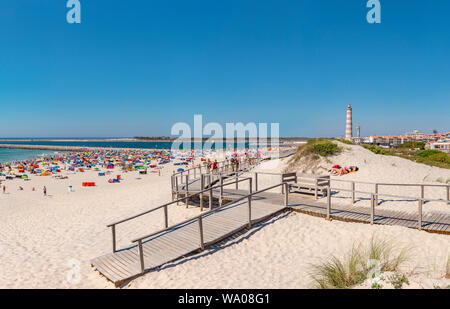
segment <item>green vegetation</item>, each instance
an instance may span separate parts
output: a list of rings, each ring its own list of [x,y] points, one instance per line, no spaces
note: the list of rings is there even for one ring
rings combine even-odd
[[[409,285],[409,281],[404,274],[400,274],[396,273],[389,277],[389,281],[395,289],[401,289],[405,283],[408,285]]]
[[[428,165],[433,166],[450,169],[450,155],[440,151],[436,150],[421,150],[411,149],[406,146],[404,147],[400,147],[397,149],[385,149],[377,146],[371,145],[361,145],[365,148],[371,151],[376,154],[385,155],[391,155],[399,157]],[[404,143],[404,145],[408,143]],[[418,142],[415,143],[418,144]]]
[[[296,153],[292,156],[288,163],[290,163],[285,170],[290,171],[297,170],[299,162],[303,167],[303,173],[308,169],[314,173],[324,168],[320,166],[322,162],[320,159],[324,159],[327,163],[331,162],[328,158],[341,152],[343,147],[339,147],[336,143],[329,139],[321,138],[317,139],[311,139],[297,149]]]
[[[312,270],[311,275],[317,288],[326,289],[339,289],[350,288],[356,285],[363,283],[374,270],[374,265],[368,262],[376,261],[379,272],[397,272],[402,264],[408,260],[408,255],[409,249],[405,248],[399,248],[392,243],[372,237],[367,249],[363,249],[361,245],[354,246],[348,256],[342,260],[333,256],[330,260],[312,266]],[[396,284],[401,286],[405,282],[406,278],[395,279]],[[380,288],[381,286],[375,287]]]
[[[338,145],[329,140],[325,139],[312,139],[307,142],[307,143],[300,147],[299,148],[297,152],[299,154],[306,155],[313,154],[318,155],[324,157],[334,155],[338,153],[342,150]]]
[[[425,143],[423,142],[413,142],[409,141],[399,145],[400,150],[401,149],[410,149],[412,150],[417,148],[423,150],[425,149]]]
[[[169,141],[173,140],[173,138],[164,136],[158,137],[147,137],[137,136],[132,138],[135,138],[133,139],[140,140],[151,140],[149,141],[156,140],[165,140]]]
[[[348,140],[344,139],[336,139],[337,141],[347,144],[352,145],[356,145],[354,143]]]
[[[376,154],[387,155],[389,155],[389,152],[382,148],[377,146],[371,145],[361,145],[365,148],[371,151]]]

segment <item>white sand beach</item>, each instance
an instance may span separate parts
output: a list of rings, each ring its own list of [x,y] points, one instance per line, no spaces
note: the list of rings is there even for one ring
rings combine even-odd
[[[110,230],[105,225],[160,205],[170,200],[170,176],[175,167],[169,166],[162,170],[161,177],[154,173],[140,176],[138,172],[113,172],[122,175],[123,182],[111,184],[92,170],[81,173],[66,172],[69,178],[61,180],[42,176],[33,176],[31,181],[15,180],[6,182],[7,194],[0,194],[0,214],[2,221],[0,228],[0,288],[114,288],[114,284],[108,281],[91,267],[89,261],[112,250]],[[443,286],[450,285],[450,280],[442,278],[446,261],[450,253],[450,236],[428,233],[402,227],[370,225],[326,220],[297,213],[283,213],[230,239],[199,253],[164,266],[126,284],[126,288],[312,288],[310,273],[311,265],[335,255],[341,257],[351,249],[355,242],[366,242],[374,235],[387,238],[414,248],[414,253],[405,270],[410,275],[412,287],[431,288],[436,284]],[[401,158],[376,155],[358,146],[346,146],[347,151],[331,159],[331,164],[357,165],[360,169],[357,173],[340,177],[351,180],[409,183],[436,183],[437,178],[450,179],[449,170],[418,164]],[[117,230],[118,247],[126,247],[132,239],[163,228],[163,211],[157,211],[132,222],[121,225]],[[198,207],[170,206],[169,211],[170,224],[199,214]],[[379,207],[416,211],[417,202],[397,201],[387,201]],[[254,170],[280,172],[285,168],[287,159],[265,162]],[[426,211],[438,211],[450,213],[450,205],[437,202],[425,204]],[[276,183],[277,179],[261,178],[259,186],[263,188]],[[426,197],[441,197],[441,192],[437,190],[427,190]],[[97,187],[81,187],[82,181],[96,181]],[[386,193],[401,194],[392,188],[381,190]],[[79,276],[69,278],[77,269],[80,265]],[[74,192],[67,192],[68,185],[73,185]],[[42,194],[44,184],[47,188],[47,197]],[[339,203],[340,192],[332,202]],[[23,187],[23,191],[16,190],[19,185]],[[405,195],[418,193],[405,191]]]

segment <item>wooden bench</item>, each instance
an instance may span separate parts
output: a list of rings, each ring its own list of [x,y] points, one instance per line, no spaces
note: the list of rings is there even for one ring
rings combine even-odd
[[[287,174],[283,174],[283,181],[288,182],[293,182],[289,184],[289,193],[293,188],[296,192],[305,193],[309,193],[314,192],[315,199],[317,199],[319,194],[324,198],[327,194],[327,188],[330,183],[330,175],[318,176],[310,174],[303,174],[289,173]]]

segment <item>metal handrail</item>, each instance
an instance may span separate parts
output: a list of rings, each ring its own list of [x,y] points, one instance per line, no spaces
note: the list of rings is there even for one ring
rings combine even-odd
[[[330,187],[331,190],[338,190],[346,192],[352,192],[356,193],[365,194],[371,195],[372,194],[375,196],[384,196],[397,198],[412,199],[424,201],[437,201],[450,202],[450,200],[442,199],[430,199],[419,197],[404,196],[388,194],[372,192],[363,191],[351,190],[350,189],[334,188]]]
[[[288,191],[287,186],[289,185],[285,182],[272,186],[256,192],[251,192],[251,177],[250,180],[250,194],[232,201],[215,209],[212,209],[207,212],[201,214],[192,218],[183,221],[159,231],[152,233],[136,239],[132,240],[133,243],[138,242],[138,250],[140,263],[141,273],[145,273],[145,266],[143,244],[143,240],[150,237],[160,234],[184,224],[198,219],[199,229],[200,249],[204,249],[205,245],[204,240],[203,225],[202,221],[204,217],[214,212],[216,212],[232,204],[236,204],[245,199],[248,199],[248,208],[249,222],[248,224],[251,228],[251,203],[253,195],[272,189],[279,186],[285,186],[285,205],[287,208],[288,202]]]
[[[196,191],[194,194],[183,197],[178,199],[159,206],[133,216],[113,223],[107,225],[107,227],[109,227],[120,224],[124,222],[129,221],[136,218],[141,216],[152,212],[175,203],[184,201],[186,199],[211,190],[212,189],[216,189],[221,187],[221,185],[217,185],[200,191]],[[247,178],[242,178],[238,180],[238,182],[245,181],[251,179],[251,177],[245,177]],[[224,186],[232,184],[235,184],[236,181],[235,181],[228,183],[222,185]]]

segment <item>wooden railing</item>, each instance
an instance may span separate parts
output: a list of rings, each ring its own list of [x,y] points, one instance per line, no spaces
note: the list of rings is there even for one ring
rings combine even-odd
[[[422,225],[423,217],[423,204],[427,201],[443,201],[450,204],[450,201],[447,197],[447,200],[439,199],[426,199],[423,197],[418,198],[414,197],[397,195],[387,194],[373,193],[375,192],[358,191],[353,188],[351,189],[333,188],[329,186],[327,189],[327,208],[326,217],[329,221],[331,217],[331,208],[332,210],[331,201],[332,197],[331,194],[331,190],[337,190],[349,192],[352,192],[352,196],[356,193],[367,195],[369,195],[371,200],[370,209],[370,223],[374,225],[374,220],[376,213],[375,208],[376,202],[379,196],[391,197],[391,198],[414,199],[418,199],[418,214],[417,218],[418,222],[418,229],[422,231],[423,223]]]
[[[331,178],[330,179],[326,178],[329,175],[317,176],[317,179],[323,179],[329,180],[331,183],[336,182],[350,183],[350,189],[348,190],[341,188],[333,188],[334,190],[338,190],[351,192],[351,204],[354,205],[356,198],[356,193],[359,193],[356,190],[356,185],[359,184],[374,185],[374,191],[369,193],[375,193],[375,206],[379,205],[379,195],[380,187],[385,186],[412,187],[416,187],[420,188],[420,197],[406,197],[412,199],[421,199],[427,201],[436,201],[445,202],[450,205],[450,189],[450,185],[446,184],[412,184],[384,183],[370,182],[360,181],[346,180]],[[438,187],[445,188],[444,197],[443,199],[425,199],[425,187]],[[280,173],[258,172],[254,173],[254,178],[255,190],[259,189],[258,188],[258,175],[276,175],[280,176],[281,181],[284,179],[283,175],[290,175],[294,173]],[[301,177],[301,176],[305,174],[299,173],[295,174]],[[387,196],[384,193],[383,196]]]
[[[113,252],[117,252],[116,243],[116,226],[122,223],[127,222],[142,216],[153,212],[160,209],[164,208],[164,223],[166,228],[168,228],[168,206],[181,202],[185,201],[187,206],[190,198],[197,196],[209,191],[209,202],[210,210],[214,209],[213,208],[213,189],[221,188],[221,194],[223,194],[223,187],[236,183],[233,181],[229,183],[222,183],[216,186],[210,186],[209,188],[195,192],[190,195],[187,194],[183,197],[173,201],[164,204],[143,212],[127,218],[107,225],[107,227],[111,227],[112,233],[112,244]],[[249,192],[252,193],[252,178],[250,177],[238,179],[238,182],[249,181]],[[203,200],[203,196],[201,196],[201,200]]]
[[[204,217],[216,212],[226,207],[239,202],[243,200],[247,199],[248,207],[248,227],[250,228],[252,225],[252,205],[251,207],[253,196],[280,186],[285,187],[284,202],[284,206],[288,207],[288,198],[289,190],[287,189],[288,183],[283,183],[277,184],[259,191],[252,192],[252,187],[251,178],[246,178],[250,180],[250,192],[249,194],[229,202],[219,207],[200,214],[200,215],[193,217],[163,229],[141,237],[132,240],[133,243],[138,243],[139,257],[140,261],[141,271],[143,274],[145,271],[145,267],[143,249],[143,240],[168,231],[177,227],[188,223],[197,220],[199,227],[199,244],[202,251],[205,247],[203,228],[203,223],[202,221]],[[192,197],[190,196],[184,197],[181,200]],[[207,191],[211,189],[209,189],[202,191]],[[199,192],[193,195],[201,193]]]

